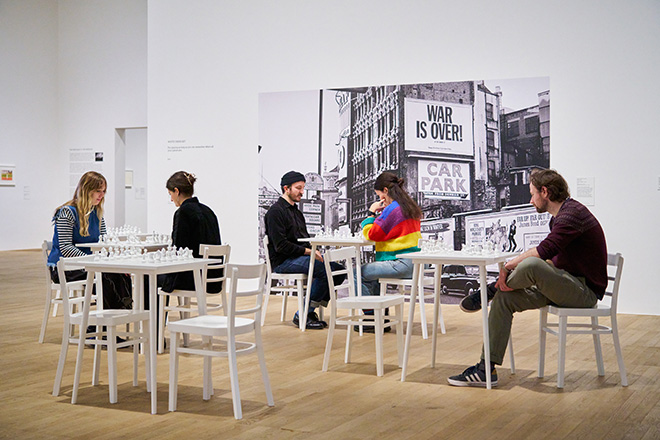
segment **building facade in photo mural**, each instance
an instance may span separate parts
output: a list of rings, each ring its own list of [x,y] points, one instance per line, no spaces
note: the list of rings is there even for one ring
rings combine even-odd
[[[376,200],[373,182],[382,171],[391,171],[405,178],[408,191],[423,209],[422,235],[450,242],[457,251],[466,243],[479,244],[493,240],[501,250],[520,250],[535,246],[548,232],[549,214],[538,214],[529,203],[529,174],[535,167],[549,168],[550,141],[549,136],[550,93],[548,77],[494,81],[469,81],[330,89],[310,92],[305,100],[302,92],[260,94],[260,163],[262,180],[259,193],[260,236],[264,235],[263,216],[268,208],[280,195],[279,176],[294,168],[307,176],[306,195],[300,205],[311,235],[323,229],[358,231],[371,203]],[[311,127],[295,124],[290,120],[306,117]],[[284,147],[277,147],[279,140]]]

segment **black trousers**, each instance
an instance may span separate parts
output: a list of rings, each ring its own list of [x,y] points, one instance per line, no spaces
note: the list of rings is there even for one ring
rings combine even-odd
[[[110,273],[102,273],[101,277],[103,290],[103,305],[104,309],[130,309],[132,306],[132,288],[130,276],[126,274]],[[66,282],[84,280],[87,278],[87,271],[80,269],[79,270],[65,271]],[[54,283],[59,283],[59,276],[56,268],[52,267],[50,269],[51,278]]]

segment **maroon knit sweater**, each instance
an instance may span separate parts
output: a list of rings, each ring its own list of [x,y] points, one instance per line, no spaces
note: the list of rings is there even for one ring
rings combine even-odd
[[[569,198],[562,205],[558,213],[550,220],[550,233],[537,247],[537,251],[543,260],[551,259],[556,267],[565,270],[575,276],[585,278],[587,286],[596,294],[598,298],[602,300],[607,284],[607,253],[605,237],[601,225],[592,213],[582,204]]]

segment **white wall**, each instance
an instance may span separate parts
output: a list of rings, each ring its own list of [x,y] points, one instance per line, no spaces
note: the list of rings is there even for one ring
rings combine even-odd
[[[123,217],[115,220],[115,213],[122,213],[123,197],[117,210],[115,201],[118,191],[124,191],[124,177],[123,168],[119,170],[118,177],[115,168],[115,128],[145,127],[147,119],[147,4],[145,0],[114,0],[109,2],[100,0],[59,0],[59,114],[60,146],[66,155],[69,148],[90,148],[104,153],[103,173],[108,182],[108,191],[105,204],[106,214],[105,218],[109,227],[123,225]]]
[[[68,184],[66,179],[53,178],[55,173],[66,168],[65,158],[57,147],[57,36],[58,32],[57,3],[47,0],[27,0],[22,2],[12,1],[0,1],[0,110],[0,164],[11,164],[16,166],[16,187],[0,186],[0,249],[20,249],[40,247],[42,240],[52,238],[52,228],[50,220],[57,205],[66,201]]]
[[[257,114],[258,92],[314,89],[345,86],[544,76],[551,76],[551,163],[574,187],[577,177],[595,176],[597,204],[592,209],[604,226],[610,250],[622,252],[626,258],[621,312],[660,314],[659,288],[654,275],[655,248],[660,244],[660,193],[659,189],[660,157],[657,132],[660,66],[658,61],[660,4],[652,0],[559,2],[501,1],[328,1],[318,2],[283,0],[277,2],[157,0],[149,2],[149,144],[150,188],[159,188],[171,172],[181,168],[194,171],[200,179],[200,199],[214,208],[223,227],[223,240],[232,244],[232,259],[243,261],[256,260]],[[170,225],[172,208],[165,198],[152,190],[149,197],[150,228],[163,229]],[[179,160],[166,152],[169,140],[184,140],[190,144],[214,144],[214,149]]]

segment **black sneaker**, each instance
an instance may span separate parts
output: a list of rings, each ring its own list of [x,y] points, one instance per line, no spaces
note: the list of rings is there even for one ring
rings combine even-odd
[[[308,321],[316,322],[320,322],[323,326],[323,328],[327,328],[328,325],[326,321],[320,320],[316,312],[310,312],[308,315]]]
[[[487,385],[485,372],[481,363],[481,362],[468,368],[458,375],[452,376],[447,379],[449,384],[454,386],[471,387],[486,387]],[[497,386],[498,380],[496,369],[493,367],[491,374],[491,386]]]
[[[462,299],[459,305],[461,310],[468,313],[473,313],[481,310],[481,293],[479,289],[476,289],[473,293],[466,296]],[[493,282],[487,286],[487,297],[489,302],[493,299],[497,291]]]
[[[309,319],[309,316],[306,323],[306,329],[323,329],[325,328],[322,321],[313,321]],[[292,321],[295,326],[299,328],[299,318],[298,313],[296,313]]]
[[[366,333],[375,334],[375,326],[373,325],[363,325],[363,333]],[[391,332],[391,326],[389,326],[383,328],[383,332],[386,333]],[[354,329],[355,332],[359,332],[359,326],[355,324]],[[386,319],[385,322],[389,324],[389,320]]]

